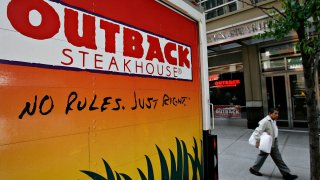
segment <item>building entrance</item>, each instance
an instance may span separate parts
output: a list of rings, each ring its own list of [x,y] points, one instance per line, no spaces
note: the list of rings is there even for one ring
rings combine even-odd
[[[264,107],[270,108],[275,107],[280,110],[279,119],[277,123],[279,127],[296,128],[307,128],[307,115],[305,97],[304,79],[302,73],[285,73],[283,74],[278,74],[266,75],[264,81],[265,79],[265,85],[266,87],[264,93],[265,100],[264,101]]]

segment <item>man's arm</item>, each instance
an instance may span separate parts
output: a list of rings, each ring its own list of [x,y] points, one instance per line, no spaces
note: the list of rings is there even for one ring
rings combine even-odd
[[[258,142],[257,140],[256,143],[255,147],[258,148],[259,148],[260,144],[259,140]]]
[[[262,120],[259,122],[259,126],[255,129],[254,133],[254,137],[256,140],[256,148],[258,148],[260,144],[260,137],[265,130],[266,128],[266,124],[265,122],[267,121]]]

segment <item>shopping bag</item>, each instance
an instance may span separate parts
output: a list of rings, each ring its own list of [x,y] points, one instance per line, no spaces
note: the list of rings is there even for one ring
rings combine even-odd
[[[270,153],[271,152],[272,142],[272,137],[265,132],[260,136],[260,141],[259,150],[260,150],[266,153]]]
[[[250,145],[251,145],[255,147],[256,145],[256,139],[254,137],[254,132],[253,132],[248,141]]]

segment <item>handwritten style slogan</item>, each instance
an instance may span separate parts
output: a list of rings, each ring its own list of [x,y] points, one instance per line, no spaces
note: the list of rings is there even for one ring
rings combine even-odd
[[[127,110],[127,109],[131,110],[144,109],[146,110],[159,108],[169,106],[175,107],[180,106],[186,106],[191,97],[181,96],[177,97],[164,94],[160,97],[146,97],[140,96],[135,92],[133,92],[133,96],[130,107],[127,107],[122,103],[127,100],[120,97],[107,96],[99,97],[95,94],[91,97],[81,97],[76,91],[72,91],[66,98],[65,110],[65,115],[67,115],[73,111],[97,111],[104,112],[108,110],[114,111]],[[19,114],[19,119],[24,119],[27,115],[31,116],[38,112],[39,113],[44,116],[49,114],[54,110],[55,106],[54,100],[51,95],[46,95],[42,97],[35,95],[33,101],[27,101],[24,107]]]

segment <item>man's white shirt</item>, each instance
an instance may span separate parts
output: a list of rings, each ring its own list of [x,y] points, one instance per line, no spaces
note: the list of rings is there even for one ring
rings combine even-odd
[[[272,120],[273,129],[274,129],[275,138],[279,137],[278,136],[278,128],[276,122],[276,120]]]

